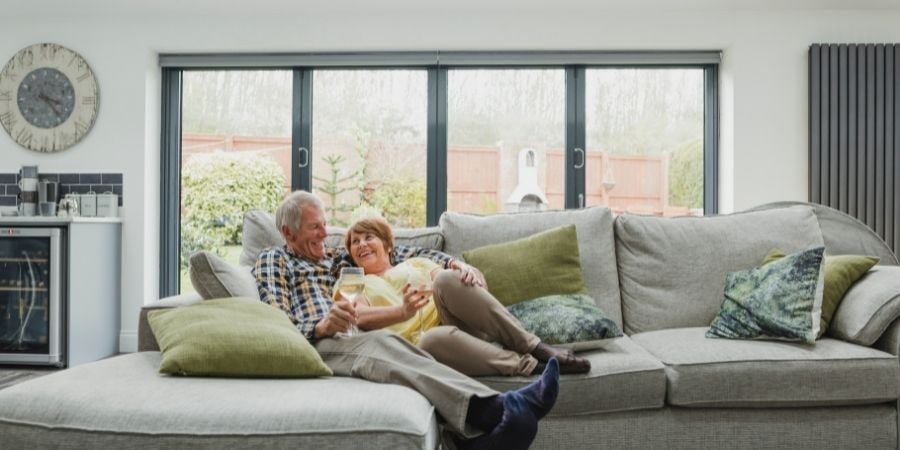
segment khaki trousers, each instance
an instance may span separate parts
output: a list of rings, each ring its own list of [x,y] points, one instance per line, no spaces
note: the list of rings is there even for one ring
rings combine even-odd
[[[438,413],[447,423],[447,427],[452,431],[468,438],[478,436],[481,432],[465,422],[470,399],[474,396],[484,398],[497,395],[498,392],[434,360],[431,356],[412,345],[395,333],[383,330],[378,330],[347,338],[327,338],[317,341],[314,345],[323,360],[337,376],[347,376],[360,378],[375,382],[402,385],[418,391],[434,405]]]
[[[435,278],[433,284],[434,300],[442,325],[426,331],[419,342],[419,347],[433,356],[436,360],[470,376],[500,375],[530,375],[538,362],[530,353],[541,342],[538,337],[524,330],[520,324],[493,295],[484,288],[464,285],[460,280],[459,272],[444,269]],[[496,347],[492,342],[500,343],[504,348]]]

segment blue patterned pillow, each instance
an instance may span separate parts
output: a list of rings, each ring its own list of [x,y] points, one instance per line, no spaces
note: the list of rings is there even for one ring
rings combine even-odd
[[[578,351],[604,347],[611,339],[623,336],[619,327],[598,308],[592,298],[583,294],[564,294],[547,296],[521,302],[506,307],[522,324],[526,330],[536,335],[545,343]]]
[[[824,279],[823,262],[824,247],[818,247],[790,255],[778,261],[753,269],[729,273],[726,280],[724,299],[719,312],[712,322],[705,336],[735,339],[774,339],[814,343],[820,326]]]

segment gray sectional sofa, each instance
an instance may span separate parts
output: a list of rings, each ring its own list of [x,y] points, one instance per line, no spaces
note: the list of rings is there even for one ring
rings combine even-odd
[[[613,217],[606,208],[489,216],[444,214],[439,227],[398,232],[399,241],[441,249],[455,256],[478,246],[520,238],[561,224],[575,223],[584,276],[590,295],[628,334],[601,350],[584,353],[593,365],[589,374],[563,376],[557,407],[542,422],[533,448],[868,448],[898,448],[900,373],[900,266],[891,250],[861,223],[832,209],[806,204],[772,204],[753,211],[708,218]],[[146,310],[200,302],[199,296],[166,299],[144,308],[140,333],[140,352],[84,365],[0,391],[0,446],[11,448],[42,446],[98,447],[435,448],[441,444],[439,421],[432,406],[417,392],[401,387],[345,378],[287,380],[186,378],[159,375],[157,345],[145,321]],[[830,254],[866,254],[879,256],[882,262],[848,291],[827,335],[814,345],[771,341],[740,341],[704,338],[704,332],[720,306],[726,273],[757,266],[772,247],[792,252],[823,244]],[[235,268],[206,253],[193,258],[195,284],[205,296],[254,292],[246,268]],[[251,262],[256,251],[279,240],[270,216],[256,212],[246,218],[243,263]],[[484,377],[481,381],[502,391],[518,387],[530,380],[516,377]]]

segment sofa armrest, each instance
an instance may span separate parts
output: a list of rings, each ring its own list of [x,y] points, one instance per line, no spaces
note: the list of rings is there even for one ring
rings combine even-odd
[[[893,322],[876,342],[873,347],[896,356],[900,356],[900,319]]]
[[[866,346],[872,346],[900,315],[900,267],[894,266],[875,266],[862,278],[849,289],[837,310],[828,331],[830,335],[846,341]]]
[[[196,304],[202,302],[201,296],[197,292],[192,292],[176,296],[168,297],[161,299],[157,302],[145,305],[141,308],[138,327],[138,351],[159,351],[159,347],[155,337],[149,325],[147,314],[150,311],[158,309],[165,309]]]

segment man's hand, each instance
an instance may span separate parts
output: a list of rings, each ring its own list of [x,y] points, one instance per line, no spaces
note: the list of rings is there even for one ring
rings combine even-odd
[[[453,259],[448,267],[460,272],[460,280],[464,285],[469,286],[486,287],[486,282],[482,273],[476,268],[470,265],[464,263],[457,259]]]
[[[315,331],[316,338],[332,337],[339,332],[344,332],[352,325],[357,324],[358,318],[355,306],[350,302],[344,299],[338,299],[333,304],[327,316],[316,324]]]
[[[407,320],[411,318],[422,308],[427,305],[432,293],[431,289],[427,286],[421,284],[418,288],[414,288],[408,283],[406,283],[403,288],[403,303],[400,307],[403,319]]]

